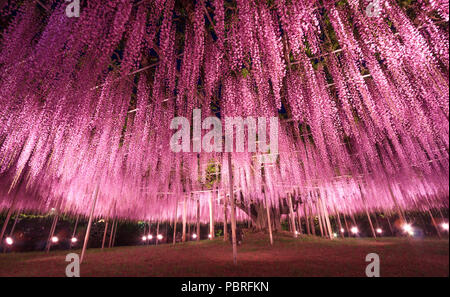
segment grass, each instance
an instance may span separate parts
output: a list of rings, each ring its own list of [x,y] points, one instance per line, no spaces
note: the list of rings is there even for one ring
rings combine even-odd
[[[449,276],[449,240],[394,238],[368,239],[344,239],[328,240],[310,236],[305,236],[295,239],[286,233],[275,234],[273,247],[269,245],[267,235],[260,233],[246,234],[243,245],[238,247],[238,266],[233,266],[232,259],[231,244],[219,238],[211,241],[191,242],[178,244],[174,247],[171,245],[120,247],[109,249],[91,249],[87,251],[85,260],[81,267],[81,276],[253,276],[258,277],[269,276],[347,276],[364,277],[366,265],[365,258],[368,253],[377,253],[380,257],[380,266],[381,276]],[[0,276],[65,276],[65,268],[69,263],[64,260],[69,251],[55,251],[48,254],[40,252],[8,254],[0,254]],[[80,250],[73,250],[69,252],[80,253]]]

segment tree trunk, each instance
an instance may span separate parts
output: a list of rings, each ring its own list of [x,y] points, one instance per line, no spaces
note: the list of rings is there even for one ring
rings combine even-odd
[[[309,218],[306,207],[306,200],[303,204],[304,212],[305,216],[305,220],[306,230],[308,235],[311,235],[310,225],[309,220]]]
[[[271,213],[271,220],[272,228],[275,224],[274,230],[280,230],[281,226],[280,219],[281,221],[281,216],[279,212],[277,213],[274,209],[274,207],[271,207],[267,210],[262,200],[257,202],[254,202],[247,206],[237,203],[236,206],[240,208],[244,212],[248,215],[254,227],[259,231],[264,231],[268,230],[268,212]],[[279,221],[277,223],[273,221]]]
[[[290,214],[290,218],[291,226],[294,238],[297,238],[297,232],[296,228],[295,219],[292,202],[292,198],[290,194],[289,194],[287,198],[289,207]]]
[[[303,234],[302,229],[301,217],[300,212],[301,212],[300,210],[300,206],[297,207],[297,211],[298,227],[298,231],[301,236]]]

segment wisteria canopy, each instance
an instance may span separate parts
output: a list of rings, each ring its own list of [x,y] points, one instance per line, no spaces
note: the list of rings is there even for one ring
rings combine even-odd
[[[285,207],[287,197],[292,197],[295,207],[321,199],[329,214],[367,211],[427,210],[436,207],[449,207],[449,81],[448,0],[419,0],[408,6],[402,4],[409,1],[378,0],[379,10],[369,14],[367,8],[373,1],[337,0],[153,0],[93,0],[81,1],[80,17],[67,17],[65,0],[20,1],[1,1],[0,78],[0,210],[13,208],[43,214],[54,207],[65,213],[88,215],[97,188],[98,194],[94,216],[136,220],[172,220],[186,209],[188,220],[196,218],[199,202],[202,222],[208,220],[210,200],[218,208],[223,206],[229,191],[227,155],[231,153],[233,184],[239,220],[246,220],[248,208],[266,202],[275,210]],[[169,129],[172,118],[182,116],[191,120],[195,108],[201,109],[203,117],[279,117],[279,150],[274,163],[263,163],[258,153],[196,152],[172,152],[168,143],[175,130]],[[215,217],[221,219],[224,212],[216,210]]]

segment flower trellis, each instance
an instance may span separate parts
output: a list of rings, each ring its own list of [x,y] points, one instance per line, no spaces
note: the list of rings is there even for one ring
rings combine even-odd
[[[208,221],[208,197],[217,189],[216,204],[228,193],[228,163],[221,153],[171,153],[169,146],[171,119],[176,116],[191,118],[194,107],[202,109],[202,116],[276,116],[280,119],[278,160],[270,166],[257,161],[253,153],[233,153],[233,182],[242,206],[265,198],[276,208],[280,200],[292,195],[296,204],[315,201],[320,197],[329,212],[391,211],[448,206],[449,150],[449,86],[448,1],[417,1],[412,8],[405,9],[398,1],[379,0],[379,15],[367,15],[366,8],[373,1],[289,0],[259,1],[237,0],[185,1],[177,0],[133,1],[125,0],[82,0],[80,18],[68,17],[64,0],[37,1],[8,1],[2,9],[0,71],[0,209],[17,208],[44,213],[54,206],[64,212],[89,215],[94,188],[100,188],[94,215],[147,220],[172,220],[180,203],[187,202],[187,217],[194,218],[197,213],[196,198],[201,200],[202,220]],[[205,189],[204,177],[212,161],[223,173],[213,186]],[[245,212],[239,211],[237,219],[245,219]],[[223,213],[218,211],[214,214],[220,219]]]

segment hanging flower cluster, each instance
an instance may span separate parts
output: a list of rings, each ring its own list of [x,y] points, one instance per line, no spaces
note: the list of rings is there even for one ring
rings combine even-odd
[[[449,82],[448,1],[417,1],[415,15],[411,16],[393,0],[380,1],[380,15],[367,15],[366,8],[370,0],[337,1],[283,0],[268,1],[228,0],[168,1],[90,0],[82,6],[80,18],[69,18],[65,12],[66,4],[63,0],[44,1],[47,5],[30,1],[8,1],[0,9],[8,25],[1,30],[0,51],[0,210],[13,206],[42,213],[54,206],[68,213],[88,214],[94,191],[98,186],[99,193],[95,215],[135,219],[173,219],[182,216],[183,203],[187,204],[188,218],[195,220],[199,199],[202,221],[208,220],[210,197],[214,197],[213,207],[223,208],[229,189],[228,171],[232,171],[234,188],[237,193],[238,219],[244,219],[250,205],[263,201],[276,208],[291,193],[295,202],[314,203],[320,199],[329,212],[389,211],[397,209],[426,209],[448,205],[449,151]],[[274,162],[264,163],[261,153],[232,153],[232,168],[228,168],[226,153],[174,153],[170,151],[171,119],[177,116],[186,116],[191,122],[193,110],[199,108],[203,117],[280,117],[279,151]],[[223,211],[215,211],[217,219],[223,218]]]

